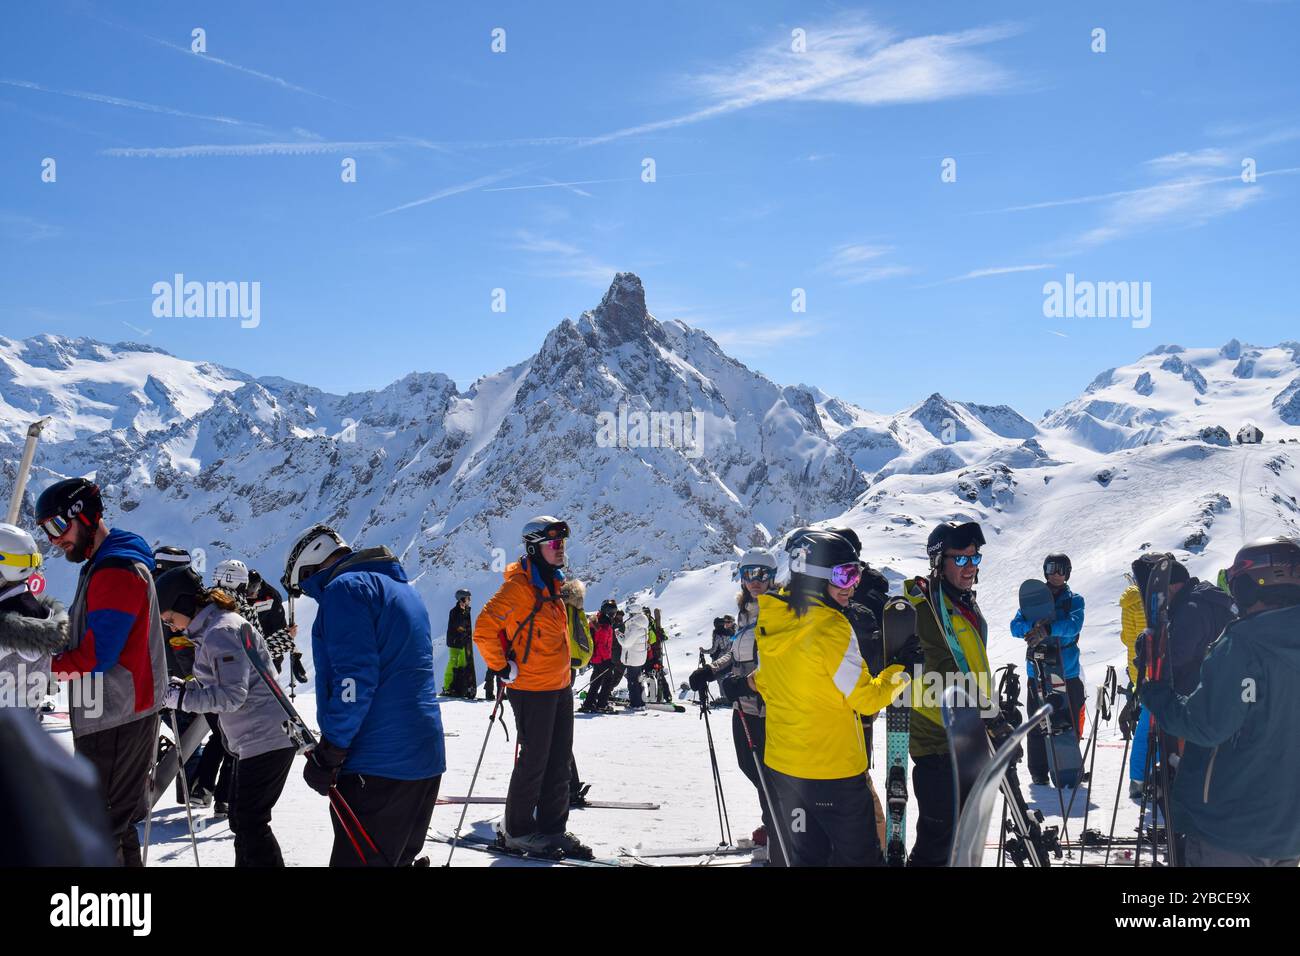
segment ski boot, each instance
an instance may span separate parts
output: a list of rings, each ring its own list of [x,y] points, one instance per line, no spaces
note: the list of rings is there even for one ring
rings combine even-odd
[[[213,805],[214,799],[213,794],[205,789],[200,787],[190,791],[189,796],[189,806],[192,808],[206,808]]]
[[[228,802],[218,800],[213,803],[213,815],[214,819],[228,817],[229,811]]]
[[[583,784],[578,789],[571,791],[570,795],[569,804],[570,808],[582,808],[588,805],[586,795],[590,789],[591,784]]]
[[[535,832],[517,837],[511,836],[502,825],[497,828],[496,844],[499,848],[514,855],[534,857],[544,859],[560,859],[564,852],[557,846],[555,837]]]
[[[1130,799],[1141,801],[1143,792],[1143,785],[1142,781],[1130,779],[1128,793]]]
[[[590,860],[594,858],[594,852],[590,847],[582,843],[573,833],[567,831],[560,834],[554,834],[547,837],[552,848],[558,851],[563,857],[575,859]]]

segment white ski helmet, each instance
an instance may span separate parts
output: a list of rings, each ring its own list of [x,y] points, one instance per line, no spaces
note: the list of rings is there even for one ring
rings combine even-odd
[[[236,559],[228,559],[219,563],[214,570],[213,577],[214,586],[232,590],[247,588],[249,581],[249,572],[245,563]]]
[[[738,570],[747,567],[756,566],[770,568],[774,573],[777,568],[777,562],[775,556],[769,551],[762,548],[755,547],[749,549],[742,555],[737,564]]]
[[[6,582],[17,583],[25,581],[42,563],[41,554],[32,535],[17,526],[6,523],[0,523],[0,574]]]
[[[281,581],[289,596],[296,597],[301,594],[301,582],[332,554],[336,551],[348,547],[343,538],[332,528],[324,524],[317,524],[300,535],[290,553]]]

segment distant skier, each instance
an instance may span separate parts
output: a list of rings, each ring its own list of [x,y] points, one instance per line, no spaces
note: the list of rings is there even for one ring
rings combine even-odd
[[[432,630],[427,610],[395,556],[384,546],[354,551],[332,527],[318,524],[301,535],[290,552],[282,582],[291,597],[304,593],[318,603],[312,633],[320,743],[310,752],[303,776],[310,787],[325,796],[336,785],[378,848],[378,861],[391,866],[410,866],[424,844],[445,766],[444,740],[432,653]],[[360,866],[360,861],[336,815],[331,818],[335,833],[330,866]]]
[[[197,647],[192,680],[171,677],[165,696],[166,707],[182,712],[215,716],[218,727],[207,747],[226,747],[234,762],[229,800],[229,824],[234,835],[235,867],[283,867],[284,862],[280,847],[270,827],[273,809],[280,797],[297,751],[283,730],[284,713],[269,687],[253,667],[244,648],[244,629],[249,628],[257,652],[268,669],[271,658],[260,635],[238,611],[238,601],[222,587],[204,588],[201,577],[189,566],[166,571],[157,581],[158,604],[163,621],[175,630],[185,632]]]
[[[934,528],[926,541],[930,573],[905,582],[904,595],[915,607],[926,685],[945,686],[953,678],[964,674],[975,679],[983,703],[994,696],[992,676],[987,653],[987,624],[979,609],[974,592],[985,539],[979,523],[947,521]],[[908,861],[910,866],[945,866],[948,862],[955,823],[951,761],[947,735],[938,705],[928,701],[914,702],[910,719],[910,752],[913,763],[912,784],[919,811],[914,845]],[[997,740],[1010,730],[999,726],[993,731]]]
[[[1085,604],[1083,596],[1072,591],[1067,584],[1073,568],[1068,555],[1053,552],[1044,559],[1043,575],[1055,601],[1055,618],[1050,621],[1027,621],[1021,611],[1017,611],[1010,625],[1012,635],[1027,642],[1026,666],[1029,679],[1027,695],[1028,712],[1035,713],[1044,703],[1038,685],[1038,676],[1032,654],[1036,648],[1042,647],[1058,657],[1066,684],[1071,718],[1078,734],[1082,737],[1082,719],[1085,707],[1085,688],[1080,672],[1079,637],[1084,624]],[[1044,785],[1049,782],[1049,764],[1046,746],[1046,733],[1040,726],[1031,732],[1028,742],[1028,764],[1033,784]]]
[[[35,517],[40,527],[71,563],[83,565],[69,613],[69,649],[53,658],[52,668],[59,680],[69,680],[70,716],[75,750],[97,767],[117,859],[125,866],[142,866],[141,852],[135,822],[144,818],[148,805],[149,772],[156,750],[161,704],[166,685],[165,641],[152,578],[153,558],[147,543],[137,535],[104,525],[102,499],[98,487],[82,477],[59,481],[46,488],[37,499]]]
[[[1295,814],[1295,793],[1300,790],[1300,750],[1294,745],[1295,728],[1300,725],[1300,696],[1295,689],[1300,676],[1300,538],[1277,537],[1252,542],[1238,552],[1227,576],[1242,618],[1228,624],[1200,667],[1197,685],[1188,693],[1179,693],[1177,669],[1163,681],[1147,680],[1142,700],[1163,730],[1188,742],[1172,791],[1172,824],[1186,841],[1177,857],[1196,867],[1300,866],[1300,815]]]
[[[641,675],[646,665],[649,635],[649,628],[641,606],[635,602],[630,602],[625,609],[625,624],[622,642],[622,662],[625,668],[629,697],[628,712],[642,711],[645,707]]]
[[[585,700],[579,709],[585,713],[609,713],[609,696],[613,686],[614,663],[613,658],[613,621],[616,604],[610,599],[603,602],[590,627],[593,649],[591,660],[592,675],[587,688]]]
[[[759,613],[759,598],[775,585],[777,561],[770,551],[762,548],[749,548],[741,557],[738,568],[741,586],[737,601],[737,635],[728,653],[711,664],[698,668],[690,675],[689,686],[698,693],[704,693],[717,672],[727,671],[727,695],[733,702],[732,733],[736,757],[740,768],[756,789],[759,802],[765,852],[771,865],[781,866],[785,864],[771,811],[759,776],[760,768],[755,761],[762,761],[766,742],[766,710],[762,696],[749,685],[748,679],[758,668],[756,629]],[[751,737],[755,746],[752,754],[749,743]]]
[[[646,605],[644,612],[646,616],[648,630],[647,681],[657,703],[672,704],[673,692],[665,672],[667,648],[667,636],[659,622],[650,608]]]
[[[591,857],[591,850],[565,829],[568,817],[574,714],[572,702],[568,617],[561,595],[569,527],[564,521],[548,516],[537,516],[526,523],[521,534],[526,554],[506,568],[502,585],[479,614],[474,631],[474,641],[485,663],[503,684],[515,717],[517,757],[511,776],[500,839],[508,849],[526,853],[548,854],[558,851],[571,856]]]
[[[456,602],[449,611],[446,633],[446,644],[448,651],[448,659],[444,676],[442,695],[474,698],[477,690],[477,682],[474,672],[473,659],[471,597],[471,592],[462,588],[455,593]]]
[[[875,677],[866,666],[844,611],[862,574],[859,553],[845,537],[825,530],[793,533],[789,587],[776,595],[761,593],[756,637],[759,666],[748,680],[766,704],[765,775],[777,806],[772,815],[784,838],[790,866],[875,866],[883,864],[872,797],[867,782],[867,758],[860,715],[881,710],[907,687],[902,665],[892,664]]]
[[[42,561],[41,554],[32,535],[15,525],[0,522],[0,689],[7,688],[8,693],[0,693],[0,708],[9,707],[29,715],[39,715],[45,697],[56,689],[49,685],[50,655],[66,646],[68,633],[68,614],[63,606],[43,592],[39,571]]]

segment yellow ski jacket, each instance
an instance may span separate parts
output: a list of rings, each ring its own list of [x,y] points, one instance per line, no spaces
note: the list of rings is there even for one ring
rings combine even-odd
[[[1130,585],[1121,595],[1119,602],[1121,610],[1121,639],[1127,650],[1129,682],[1135,685],[1137,680],[1137,670],[1135,661],[1137,636],[1146,628],[1145,610],[1140,590],[1136,585]]]
[[[850,622],[840,610],[816,599],[803,617],[797,618],[783,595],[760,595],[756,632],[759,666],[752,677],[766,704],[766,731],[765,764],[782,774],[803,779],[842,779],[865,773],[868,761],[860,715],[877,713],[903,692],[908,682],[901,665],[889,666],[874,678],[861,656]]]

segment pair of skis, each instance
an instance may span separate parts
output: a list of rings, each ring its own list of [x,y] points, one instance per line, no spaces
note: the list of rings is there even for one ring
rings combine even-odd
[[[1149,670],[1152,679],[1161,680],[1168,662],[1169,644],[1169,588],[1173,566],[1172,559],[1165,557],[1157,561],[1147,579],[1142,595],[1149,638],[1138,669],[1137,691],[1139,699]],[[1171,828],[1172,770],[1176,749],[1176,740],[1160,731],[1153,715],[1149,714],[1148,747],[1142,799],[1139,812],[1139,834],[1143,833],[1147,808],[1153,801],[1153,773],[1158,776],[1158,784],[1154,784],[1154,800],[1158,801],[1164,825],[1167,866],[1178,866],[1177,843]],[[1156,842],[1138,840],[1135,866],[1140,864],[1143,842],[1151,842],[1153,862],[1157,851]],[[1154,830],[1155,806],[1152,810]]]

